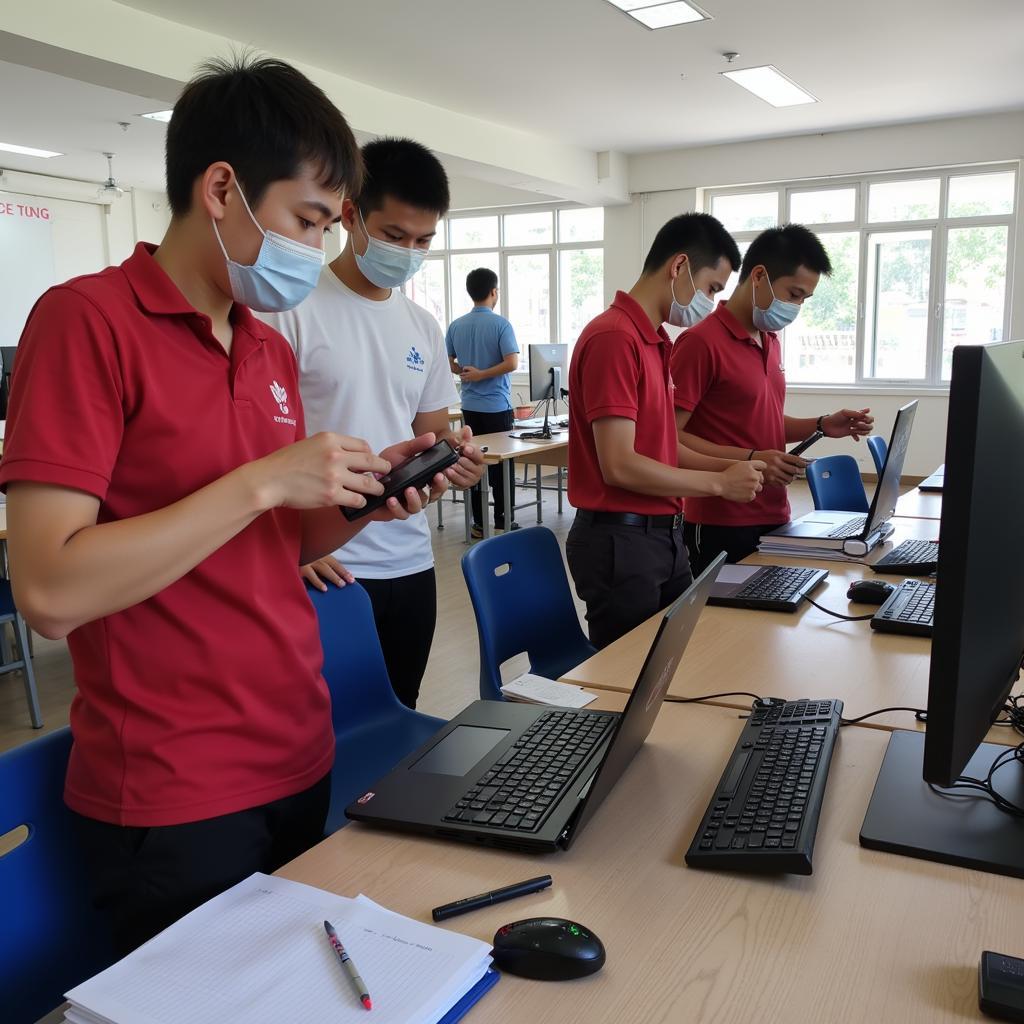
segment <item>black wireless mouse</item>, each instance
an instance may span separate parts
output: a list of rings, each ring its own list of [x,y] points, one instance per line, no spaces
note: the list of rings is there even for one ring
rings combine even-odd
[[[883,604],[896,587],[882,580],[868,579],[853,582],[848,589],[847,598],[853,602],[878,605]]]
[[[494,936],[492,954],[495,965],[501,970],[524,977],[541,980],[564,980],[578,978],[595,973],[604,965],[606,957],[605,950],[599,938],[587,928],[569,920],[558,918],[531,918],[506,925],[499,929]]]

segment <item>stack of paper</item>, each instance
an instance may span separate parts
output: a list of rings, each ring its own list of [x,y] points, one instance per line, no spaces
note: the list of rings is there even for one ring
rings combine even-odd
[[[501,691],[510,700],[572,708],[583,708],[596,699],[596,695],[588,693],[578,686],[562,683],[529,673],[525,673],[507,683],[502,684]]]
[[[69,992],[65,1019],[72,1024],[294,1024],[329,1021],[333,1024],[434,1024],[456,1015],[496,982],[498,975],[490,969],[490,947],[484,942],[410,919],[384,909],[362,895],[352,900],[278,877],[256,874],[195,910],[118,963]],[[369,990],[374,1007],[368,1015],[325,935],[324,920],[330,920]]]

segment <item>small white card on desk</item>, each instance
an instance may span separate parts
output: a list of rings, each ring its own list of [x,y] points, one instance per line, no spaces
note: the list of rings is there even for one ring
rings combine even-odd
[[[502,693],[509,699],[526,702],[573,708],[583,708],[596,699],[596,695],[588,693],[578,686],[558,682],[529,673],[525,673],[501,686]]]

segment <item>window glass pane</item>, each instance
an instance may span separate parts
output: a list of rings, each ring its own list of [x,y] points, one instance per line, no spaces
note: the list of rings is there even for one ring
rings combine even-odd
[[[1011,171],[969,175],[951,177],[949,183],[947,213],[951,217],[994,215],[1012,213],[1014,205],[1015,174]]]
[[[948,233],[945,296],[943,323],[942,379],[949,380],[951,371],[952,350],[955,345],[990,343],[1003,340],[1004,310],[1006,287],[1008,229],[1004,226],[951,229]]]
[[[466,279],[471,270],[482,267],[493,270],[499,276],[499,303],[505,282],[501,280],[499,256],[497,252],[461,254],[452,255],[450,259],[452,306],[450,316],[451,321],[471,310],[473,303],[466,289]]]
[[[749,193],[713,196],[711,213],[731,232],[762,230],[776,225],[778,216],[778,192]]]
[[[900,233],[876,234],[868,236],[868,266],[865,362],[864,375],[868,377],[911,380],[925,378],[927,365],[927,340],[930,303],[931,230]]]
[[[856,188],[832,189],[790,193],[790,220],[795,223],[810,224],[849,222],[855,220],[856,202]]]
[[[873,183],[869,187],[869,221],[876,222],[934,219],[939,216],[939,195],[940,183],[938,178],[917,180]]]
[[[730,298],[738,283],[739,275],[739,271],[734,271],[729,277],[723,290],[715,296],[715,303]],[[736,242],[740,253],[741,263],[749,247],[750,242]]]
[[[551,211],[508,215],[504,216],[504,245],[509,246],[550,244],[553,240],[553,217]]]
[[[603,277],[603,249],[583,249],[579,250],[563,250],[560,254],[559,300],[560,320],[558,342],[574,345],[585,325],[604,310]]]
[[[599,241],[603,240],[604,219],[604,208],[596,208],[563,210],[558,212],[559,232],[559,242],[570,242]]]
[[[834,267],[831,277],[822,276],[812,297],[803,303],[798,319],[785,330],[783,337],[786,376],[790,382],[851,383],[855,378],[857,291],[859,259],[858,247],[859,233],[823,233],[819,235]]]
[[[442,331],[446,329],[444,263],[443,258],[426,259],[417,274],[403,286],[403,291],[409,298],[432,314],[441,326]]]
[[[446,222],[444,218],[438,220],[435,236],[431,244],[431,250],[436,251],[446,248],[446,232],[445,228]]]
[[[507,257],[506,306],[508,318],[512,325],[523,356],[527,356],[526,345],[551,342],[550,319],[550,254],[514,254]]]
[[[449,229],[452,249],[498,247],[498,216],[481,217],[454,218],[449,220]]]

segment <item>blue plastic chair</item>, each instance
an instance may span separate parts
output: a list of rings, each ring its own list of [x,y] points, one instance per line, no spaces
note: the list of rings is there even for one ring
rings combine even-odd
[[[517,654],[528,653],[531,672],[555,680],[565,672],[597,652],[582,631],[570,591],[559,545],[553,533],[545,527],[534,527],[493,537],[471,547],[462,557],[462,566],[477,622],[480,653],[480,698],[502,701],[500,665]]]
[[[348,823],[343,810],[446,723],[441,719],[416,712],[403,705],[394,694],[387,672],[368,595],[358,583],[339,588],[330,584],[326,592],[307,588],[318,617],[324,656],[323,673],[331,694],[336,753],[332,773],[331,803],[325,830],[329,835]]]
[[[884,437],[880,435],[871,435],[866,438],[866,442],[871,453],[878,476],[881,476],[885,463],[887,455],[887,443]]]
[[[815,459],[806,469],[807,480],[816,510],[867,512],[869,505],[856,459],[848,454]]]
[[[23,672],[24,685],[32,724],[34,728],[42,728],[44,723],[41,714],[33,668],[27,625],[15,606],[11,585],[8,579],[0,576],[0,630],[6,622],[14,626],[16,655],[14,659],[0,663],[0,676],[19,669]],[[5,659],[7,649],[4,642]]]
[[[72,741],[70,729],[66,727],[0,754],[0,837],[24,825],[29,835],[22,843],[0,857],[0,891],[3,895],[0,913],[0,1003],[3,1019],[10,1024],[31,1024],[61,1004],[64,992],[106,967],[115,959],[106,925],[89,901],[87,882],[70,815],[63,801],[64,780]]]

